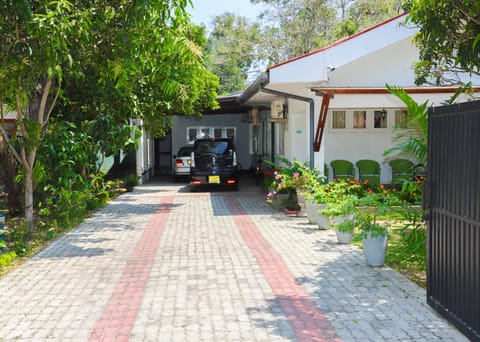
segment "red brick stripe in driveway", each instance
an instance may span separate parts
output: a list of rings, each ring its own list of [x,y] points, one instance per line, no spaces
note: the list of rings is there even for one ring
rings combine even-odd
[[[252,252],[255,256],[262,271],[282,309],[287,316],[290,323],[297,337],[298,341],[302,342],[313,341],[341,341],[325,316],[319,310],[313,301],[302,287],[298,283],[280,256],[265,239],[253,221],[241,206],[236,199],[224,197],[226,203],[234,218],[235,222],[241,233],[244,240]]]
[[[132,329],[137,315],[138,309],[143,299],[145,287],[147,283],[153,263],[164,229],[165,224],[172,206],[173,197],[163,197],[160,201],[160,205],[149,221],[145,230],[127,264],[111,298],[105,308],[103,313],[90,334],[89,341],[128,341],[130,333]]]

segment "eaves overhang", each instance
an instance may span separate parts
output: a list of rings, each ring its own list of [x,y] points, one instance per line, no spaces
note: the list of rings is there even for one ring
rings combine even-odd
[[[312,87],[311,90],[313,92],[318,96],[341,94],[390,94],[387,88],[383,87],[319,87]],[[425,94],[454,93],[458,91],[458,87],[400,87],[410,94]],[[475,92],[480,92],[480,87],[474,87],[471,89]]]

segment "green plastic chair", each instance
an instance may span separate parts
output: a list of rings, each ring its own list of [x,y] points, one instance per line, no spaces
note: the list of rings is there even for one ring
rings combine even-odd
[[[335,160],[330,163],[333,171],[333,178],[336,179],[351,179],[355,178],[355,171],[353,163],[350,162],[346,160]]]
[[[394,159],[389,161],[389,165],[391,166],[392,170],[392,179],[391,184],[394,185],[402,184],[405,180],[414,178],[414,164],[410,160],[402,159]]]
[[[365,160],[360,160],[355,163],[357,167],[359,172],[359,182],[364,184],[367,180],[369,185],[380,185],[380,165],[377,161],[373,160],[363,159]]]

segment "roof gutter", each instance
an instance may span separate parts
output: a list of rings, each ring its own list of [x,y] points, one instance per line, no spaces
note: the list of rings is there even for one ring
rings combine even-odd
[[[267,73],[264,73],[258,82],[259,86],[258,90],[263,92],[296,100],[306,102],[309,104],[309,123],[310,127],[309,132],[309,136],[310,144],[309,142],[310,149],[309,153],[310,157],[310,166],[313,170],[315,164],[314,161],[314,150],[313,146],[314,138],[314,129],[313,131],[314,123],[314,100],[310,98],[288,93],[283,92],[267,88],[266,87],[269,83],[269,78]]]

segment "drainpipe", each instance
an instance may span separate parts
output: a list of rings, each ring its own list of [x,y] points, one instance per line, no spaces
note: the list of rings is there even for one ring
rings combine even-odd
[[[267,93],[292,99],[309,103],[309,110],[310,114],[309,118],[310,130],[309,128],[310,149],[309,153],[310,157],[310,166],[313,170],[314,166],[314,151],[313,147],[314,137],[314,100],[310,98],[288,93],[266,88],[264,87],[269,84],[268,75],[265,75],[268,77],[263,77],[259,83],[259,90]]]

